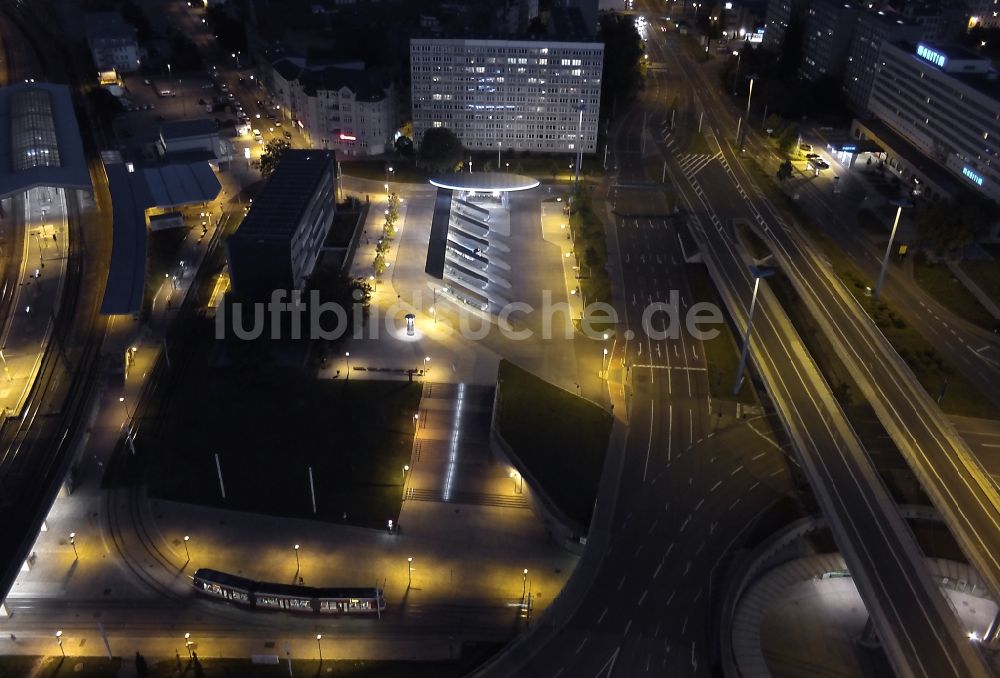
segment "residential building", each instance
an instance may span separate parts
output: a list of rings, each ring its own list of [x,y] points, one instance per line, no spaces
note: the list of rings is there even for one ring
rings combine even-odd
[[[864,10],[858,14],[845,68],[842,86],[848,106],[858,114],[865,114],[867,108],[881,48],[883,42],[910,41],[916,42],[923,38],[925,27],[897,17],[887,15],[884,11]]]
[[[85,14],[85,26],[88,45],[95,65],[99,71],[108,71],[113,69],[121,73],[133,72],[139,68],[141,55],[135,28],[126,22],[119,12],[108,11]]]
[[[302,289],[315,264],[334,217],[336,205],[337,164],[334,151],[324,150],[287,150],[236,232],[225,242],[233,291],[242,298],[259,300],[269,298],[272,291]]]
[[[265,71],[265,82],[271,93],[290,117],[298,122],[312,147],[330,149],[346,155],[376,155],[391,150],[399,121],[396,90],[388,76],[378,70],[364,68],[364,64],[336,65],[312,65],[306,61],[284,57],[277,60]]]
[[[847,61],[849,48],[860,8],[855,4],[841,0],[813,0],[807,8],[802,58],[799,68],[799,77],[812,81],[828,77],[839,78]]]
[[[1000,200],[1000,89],[991,61],[959,47],[919,43],[884,43],[882,49],[868,107],[873,116],[923,155],[947,170],[964,185],[995,200]],[[921,191],[920,183],[927,181],[905,159],[906,152],[894,154],[888,149],[891,164],[906,180],[916,179],[913,186]],[[863,122],[854,125],[857,138],[867,138]],[[894,155],[903,156],[896,164]]]
[[[418,145],[425,131],[434,127],[448,127],[469,150],[505,149],[557,153],[576,153],[581,146],[584,152],[596,151],[604,47],[602,43],[529,40],[412,39],[411,44],[411,84],[414,140]]]
[[[1000,0],[967,0],[969,18],[968,23],[969,27],[978,26],[985,28],[993,28],[1000,25]]]

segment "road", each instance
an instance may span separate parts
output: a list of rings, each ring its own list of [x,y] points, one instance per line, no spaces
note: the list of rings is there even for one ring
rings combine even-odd
[[[835,538],[849,564],[893,664],[899,672],[911,675],[974,675],[986,671],[977,652],[973,651],[939,592],[930,587],[913,538],[899,516],[866,453],[788,321],[763,283],[751,354],[793,440],[818,499],[834,529]],[[673,174],[700,221],[695,230],[728,306],[740,317],[738,325],[744,326],[752,282],[744,257],[738,252],[729,228],[733,219],[746,218],[783,244],[798,243],[793,232],[762,199],[727,140],[735,135],[736,123],[704,75],[683,56],[676,58],[672,50],[664,51],[664,40],[653,42],[653,59],[682,70],[689,84],[697,90],[713,155],[710,161],[694,167],[681,168],[681,155],[669,138],[662,144]],[[834,332],[855,328],[857,332],[850,344],[857,352],[877,343],[855,316],[844,312],[842,299],[806,299],[820,308],[840,311]],[[799,250],[786,256],[788,276],[799,281],[805,261],[814,276],[818,265],[813,254]],[[914,403],[912,418],[920,411],[906,392],[887,402]],[[826,276],[821,294],[834,294]],[[885,373],[885,384],[892,383],[892,375]]]

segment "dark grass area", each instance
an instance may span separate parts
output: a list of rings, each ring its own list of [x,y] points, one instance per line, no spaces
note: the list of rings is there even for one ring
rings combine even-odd
[[[983,328],[991,329],[1000,323],[954,275],[945,263],[930,262],[923,253],[916,253],[913,262],[915,280],[928,294],[958,316]],[[993,267],[1000,268],[995,262]]]
[[[708,373],[711,397],[715,399],[740,402],[746,404],[757,404],[749,378],[745,379],[738,395],[734,396],[733,391],[739,359],[739,348],[733,336],[730,325],[726,323],[718,328],[720,333],[714,338],[702,342],[708,367]],[[693,303],[700,302],[712,303],[720,309],[724,308],[713,283],[705,266],[700,264],[686,264],[685,273]]]
[[[349,211],[343,207],[339,206],[324,245],[327,247],[348,247],[355,232],[360,226],[359,221],[364,212],[360,211]]]
[[[342,160],[341,169],[345,175],[381,182],[385,182],[387,178],[387,167],[392,167],[393,171],[388,177],[390,184],[395,181],[414,183],[425,183],[429,177],[428,171],[416,166],[414,159],[401,157],[387,160]]]
[[[73,657],[49,656],[45,657],[33,656],[0,656],[0,678],[25,678],[29,676],[36,678],[53,678],[57,677],[74,678],[112,678],[117,675],[122,663],[119,658],[109,659],[105,657]],[[36,673],[31,672],[40,660],[41,666]]]
[[[298,660],[293,657],[292,669],[293,675],[311,678],[321,676],[344,678],[457,678],[467,675],[501,649],[504,645],[495,643],[463,643],[460,652],[460,657],[454,661],[402,661],[382,660],[378,661],[356,660]],[[287,678],[289,671],[285,656],[279,656],[279,663],[274,665],[253,665],[249,659],[199,659],[205,678]],[[151,678],[195,678],[195,667],[183,656],[179,670],[176,659],[150,663]]]
[[[140,432],[139,446],[153,449],[148,475],[151,494],[167,499],[284,516],[312,517],[307,468],[312,466],[318,509],[316,518],[340,522],[345,511],[351,524],[378,528],[399,515],[402,488],[400,468],[410,461],[414,427],[413,416],[417,410],[422,386],[416,383],[366,380],[315,380],[297,370],[269,368],[254,371],[190,366],[170,400],[159,408],[160,425],[145,440]],[[227,497],[221,499],[213,454],[219,453]]]
[[[595,404],[548,383],[504,359],[500,364],[497,422],[498,430],[530,473],[557,507],[569,518],[583,526],[589,525],[607,449],[612,423],[612,415]]]
[[[996,246],[993,256],[997,258],[992,261],[964,261],[959,264],[962,269],[991,299],[996,300],[1000,303],[1000,246]]]

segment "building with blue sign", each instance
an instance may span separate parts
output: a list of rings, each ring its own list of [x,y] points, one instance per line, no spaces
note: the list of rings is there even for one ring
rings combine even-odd
[[[878,140],[885,152],[888,165],[925,195],[952,194],[964,186],[1000,202],[1000,83],[991,61],[961,47],[923,43],[900,43],[882,44],[867,108],[878,123],[855,121],[852,131],[857,139]]]

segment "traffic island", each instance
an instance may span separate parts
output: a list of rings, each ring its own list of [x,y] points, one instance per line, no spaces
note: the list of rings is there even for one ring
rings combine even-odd
[[[551,384],[504,359],[499,366],[497,395],[493,415],[493,439],[502,454],[507,457],[533,491],[536,512],[558,543],[568,548],[574,541],[577,549],[584,543],[591,519],[610,438],[612,415],[594,403]]]

